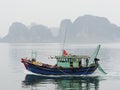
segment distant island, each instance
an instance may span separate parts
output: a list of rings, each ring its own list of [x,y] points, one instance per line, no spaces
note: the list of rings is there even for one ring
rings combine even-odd
[[[61,23],[59,28],[57,28],[55,29],[59,32],[58,33],[57,35],[53,35],[52,28],[48,28],[47,26],[43,25],[35,25],[37,24],[30,26],[32,27],[28,27],[23,24],[19,22],[16,22],[11,25],[9,29],[9,33],[5,36],[6,37],[0,38],[0,42],[9,43],[62,43],[66,37],[66,42],[69,43],[119,43],[120,41],[120,27],[114,24],[113,24],[107,19],[103,17],[94,16],[90,15],[79,16],[74,22],[70,22],[72,21],[68,19],[63,20]],[[65,35],[66,32],[66,36]]]

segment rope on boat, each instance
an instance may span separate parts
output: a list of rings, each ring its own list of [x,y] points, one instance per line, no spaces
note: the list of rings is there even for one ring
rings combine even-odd
[[[83,75],[85,75],[88,71],[90,69],[90,65],[89,67]]]
[[[68,74],[70,73],[66,73],[58,68],[57,67],[58,70],[67,75]]]
[[[67,75],[70,73],[66,73],[58,68],[57,67],[58,70]],[[85,75],[88,71],[90,68],[90,67],[86,70],[87,71],[82,74]]]

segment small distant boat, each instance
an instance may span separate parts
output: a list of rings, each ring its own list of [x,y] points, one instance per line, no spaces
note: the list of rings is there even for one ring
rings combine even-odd
[[[101,69],[102,72],[105,73],[101,67],[100,66],[98,62],[100,60],[97,57],[98,53],[100,49],[100,45],[98,45],[98,46],[91,57],[87,56],[79,55],[68,55],[68,54],[64,49],[64,55],[58,56],[53,57],[57,60],[57,63],[55,65],[51,65],[39,62],[34,59],[34,58],[31,60],[24,58],[21,59],[21,61],[24,65],[27,70],[31,72],[39,75],[50,76],[52,75],[57,76],[73,76],[88,75],[93,73],[97,68]]]

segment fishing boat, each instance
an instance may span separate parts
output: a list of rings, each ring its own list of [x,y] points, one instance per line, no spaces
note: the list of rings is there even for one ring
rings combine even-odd
[[[74,76],[87,75],[91,74],[95,72],[97,68],[104,73],[106,73],[101,67],[98,62],[100,60],[97,57],[98,53],[100,49],[100,45],[98,45],[91,57],[84,55],[69,55],[64,49],[64,55],[58,56],[53,57],[57,60],[57,63],[55,65],[51,65],[36,61],[35,57],[34,59],[33,57],[31,60],[26,58],[22,58],[21,61],[24,65],[27,70],[31,72],[39,75],[50,76],[52,75],[57,76]]]

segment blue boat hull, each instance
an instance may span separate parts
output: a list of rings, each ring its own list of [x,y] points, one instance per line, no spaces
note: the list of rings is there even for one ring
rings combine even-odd
[[[97,68],[97,66],[86,67],[76,68],[50,68],[41,66],[35,65],[31,63],[23,62],[27,70],[33,73],[43,75],[74,75],[72,76],[79,75],[85,75],[92,74]]]

